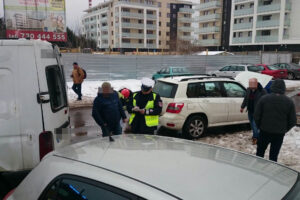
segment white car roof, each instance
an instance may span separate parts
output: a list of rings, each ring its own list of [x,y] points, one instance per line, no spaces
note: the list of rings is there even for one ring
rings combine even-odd
[[[266,160],[234,151],[201,143],[172,138],[146,135],[122,135],[120,136],[114,136],[114,142],[110,142],[108,138],[99,139],[95,139],[72,145],[52,153],[52,155],[61,157],[91,165],[117,173],[160,189],[177,197],[183,199],[253,199],[281,199],[288,193],[295,183],[299,173],[288,168]]]
[[[195,75],[191,76],[177,76],[165,78],[161,78],[157,80],[165,82],[178,84],[180,82],[187,81],[191,82],[208,81],[236,81],[230,78],[217,77],[213,77],[209,75]]]
[[[25,39],[21,38],[23,39],[10,39],[0,40],[0,46],[35,46],[33,45],[42,46],[48,46],[52,44],[46,41],[40,40]]]

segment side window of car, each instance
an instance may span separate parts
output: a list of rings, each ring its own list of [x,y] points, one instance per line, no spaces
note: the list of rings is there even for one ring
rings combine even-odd
[[[286,64],[280,64],[280,68],[283,69],[287,69],[287,68]]]
[[[227,97],[244,97],[246,94],[246,90],[244,88],[239,85],[235,83],[229,82],[225,82],[224,85],[224,87],[226,91]]]
[[[47,187],[46,192],[42,194],[39,200],[55,200],[59,199],[68,200],[90,200],[94,199],[109,200],[121,200],[142,199],[132,194],[127,192],[108,185],[87,179],[79,177],[74,178],[70,177],[61,177],[51,185]]]
[[[180,73],[179,68],[174,68],[172,69],[173,73]]]
[[[229,71],[237,71],[237,66],[231,66]]]
[[[219,82],[207,82],[206,81],[205,86],[206,97],[222,97],[221,87],[220,86]]]
[[[170,68],[166,68],[164,73],[166,74],[170,74]]]
[[[205,86],[203,82],[199,83],[192,83],[188,84],[187,93],[187,97],[190,98],[197,98],[206,97],[206,95]]]
[[[248,71],[255,72],[259,71],[259,68],[255,66],[247,66]]]
[[[245,66],[237,66],[237,71],[245,71]]]
[[[230,67],[231,66],[226,66],[221,69],[219,70],[222,71],[229,71]]]

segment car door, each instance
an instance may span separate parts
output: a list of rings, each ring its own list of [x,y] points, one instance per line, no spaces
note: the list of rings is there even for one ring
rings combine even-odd
[[[228,73],[228,76],[226,77],[235,77],[237,75],[237,71],[238,67],[234,65],[232,65],[232,67],[231,65]]]
[[[226,102],[228,102],[228,111],[229,109],[228,118],[228,122],[231,123],[235,123],[248,120],[247,115],[245,112],[243,113],[240,112],[241,105],[246,94],[246,89],[241,85],[235,82],[223,82],[224,89],[226,94]]]
[[[219,82],[199,82],[197,83],[189,83],[187,90],[187,96],[189,100],[188,109],[189,113],[200,112],[206,114],[210,126],[215,124],[227,122],[228,114],[228,105],[226,102],[226,98],[223,96],[221,87]]]
[[[217,74],[215,75],[219,76],[228,77],[230,66],[226,66],[220,69],[220,70],[216,72]]]

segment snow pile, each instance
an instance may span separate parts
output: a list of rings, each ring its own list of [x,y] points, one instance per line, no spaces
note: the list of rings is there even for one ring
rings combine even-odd
[[[241,132],[230,133],[216,134],[208,134],[204,137],[199,139],[198,141],[231,149],[236,150],[250,154],[255,155],[256,153],[256,145],[252,145],[252,131],[243,131]],[[300,171],[300,127],[295,127],[290,131],[286,134],[279,156],[278,163],[283,164],[292,168],[296,170]],[[269,157],[269,152],[270,144],[267,150],[266,149],[265,158],[268,159]]]
[[[286,88],[295,89],[300,88],[300,81],[298,80],[285,80]]]

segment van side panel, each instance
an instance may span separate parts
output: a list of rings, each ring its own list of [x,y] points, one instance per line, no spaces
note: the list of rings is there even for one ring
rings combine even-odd
[[[20,46],[19,49],[20,56],[19,63],[19,78],[20,82],[19,87],[19,100],[18,105],[20,105],[20,113],[21,117],[20,121],[22,140],[22,148],[24,164],[24,169],[30,169],[36,166],[39,162],[39,134],[43,131],[42,124],[42,120],[41,105],[37,101],[37,95],[39,92],[38,80],[36,68],[36,59],[34,53],[34,46]]]
[[[0,46],[0,112],[0,171],[14,170],[23,169],[23,163],[21,143],[20,126],[20,109],[19,105],[17,101],[18,96],[16,88],[19,82],[19,80],[17,76],[18,72],[18,60],[15,59],[18,58],[18,52],[15,47],[10,47]]]

